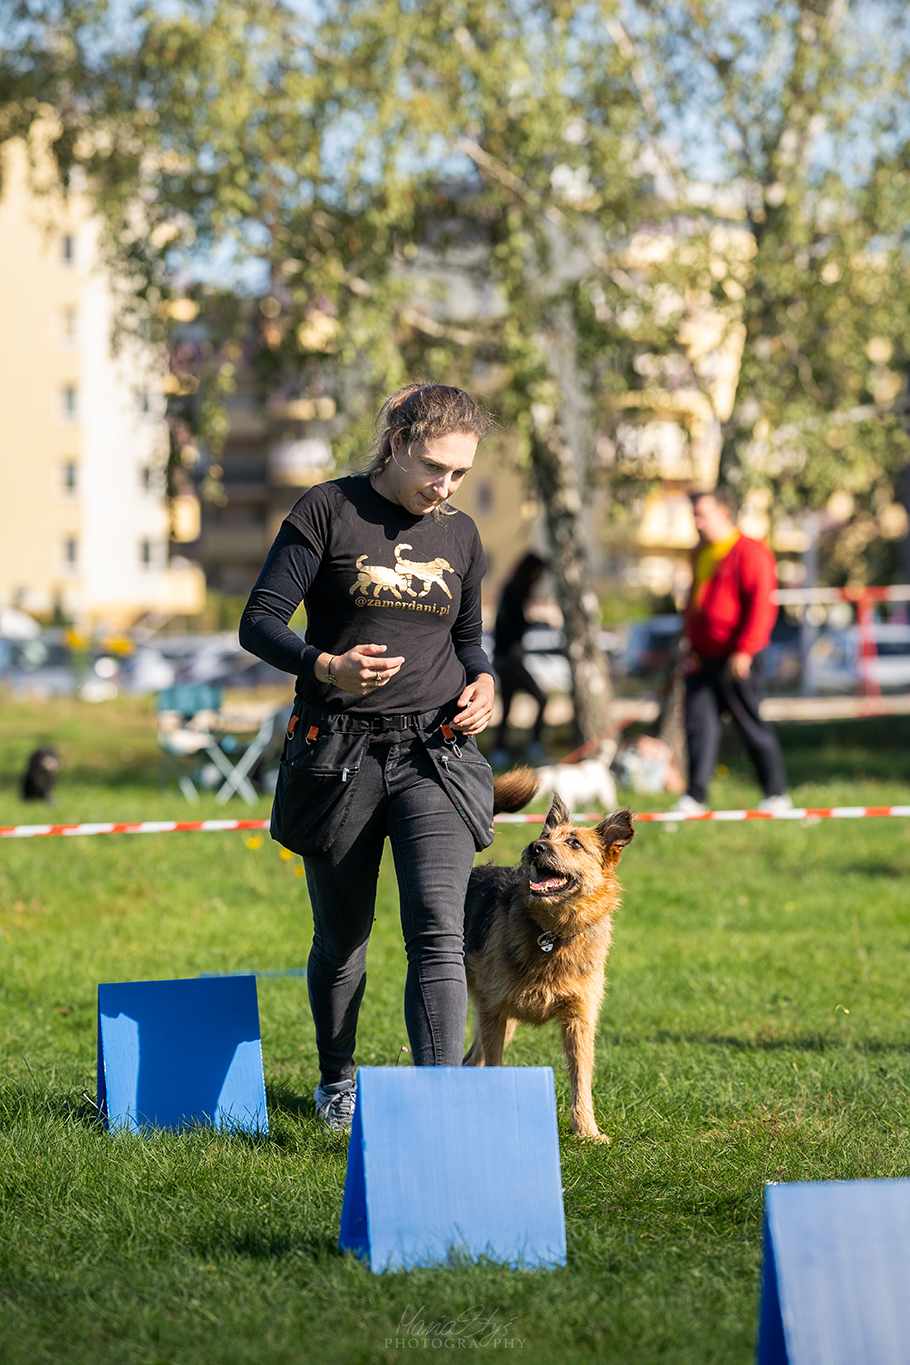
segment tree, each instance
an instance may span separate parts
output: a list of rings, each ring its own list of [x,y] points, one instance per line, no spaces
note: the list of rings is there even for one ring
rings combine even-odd
[[[187,254],[219,247],[237,266],[255,264],[268,313],[262,331],[273,381],[334,383],[346,418],[341,449],[362,443],[379,395],[415,371],[470,382],[478,364],[496,362],[506,375],[496,402],[527,451],[545,507],[558,592],[565,615],[579,732],[589,739],[609,730],[609,677],[597,640],[598,603],[591,589],[585,505],[593,458],[593,369],[579,330],[611,236],[620,231],[649,182],[634,168],[636,107],[622,56],[590,5],[556,2],[539,6],[429,3],[409,10],[356,0],[327,8],[312,24],[292,4],[234,0],[188,0],[182,5],[138,9],[80,107],[70,110],[69,136],[108,222],[110,251],[145,318],[159,323]],[[416,301],[409,258],[429,238],[472,231],[470,219],[481,226],[483,269],[502,307],[456,327],[430,296]],[[314,358],[306,339],[327,318],[331,337]],[[215,346],[214,372],[229,384],[231,361]]]
[[[892,401],[909,346],[901,297],[908,269],[901,230],[907,187],[905,52],[858,30],[858,15],[842,0],[676,0],[657,9],[643,0],[551,0],[539,5],[431,0],[414,8],[346,0],[305,17],[291,0],[185,0],[159,7],[149,2],[104,28],[105,3],[18,0],[15,8],[29,42],[24,56],[0,67],[0,134],[26,131],[46,88],[58,107],[58,159],[83,167],[108,226],[108,246],[136,326],[163,337],[190,277],[208,336],[174,381],[218,437],[220,403],[243,352],[269,388],[331,397],[339,408],[338,453],[364,449],[379,396],[414,373],[470,384],[481,374],[500,376],[493,401],[526,455],[544,506],[569,645],[579,734],[592,739],[609,731],[609,677],[596,640],[597,602],[590,588],[591,488],[630,468],[639,486],[647,463],[622,454],[605,474],[597,438],[684,384],[697,394],[714,427],[722,479],[742,487],[764,483],[782,508],[814,504],[845,485],[867,499],[888,498],[889,478],[907,447]],[[686,342],[693,315],[709,311],[743,353],[731,411],[718,399],[711,355]],[[465,318],[423,263],[428,251],[457,278],[481,281],[488,304]],[[198,279],[198,262],[214,255],[248,286],[243,307]],[[641,254],[634,243],[648,233],[661,249]]]
[[[742,333],[742,355],[733,409],[719,423],[719,479],[741,490],[764,485],[782,511],[820,507],[833,492],[850,492],[863,504],[879,508],[892,500],[894,475],[910,459],[910,444],[898,403],[910,361],[910,324],[905,302],[910,284],[906,231],[910,201],[910,43],[902,7],[888,3],[849,4],[846,0],[751,0],[733,7],[713,0],[677,0],[656,12],[646,4],[636,6],[636,35],[647,75],[661,95],[655,118],[665,142],[675,132],[678,165],[688,180],[714,183],[706,235],[725,226],[737,250],[705,263],[717,267],[708,279],[714,306]]]

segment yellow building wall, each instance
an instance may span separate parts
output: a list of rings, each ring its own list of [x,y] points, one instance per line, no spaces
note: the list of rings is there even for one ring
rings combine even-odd
[[[2,150],[2,192],[0,196],[0,396],[0,466],[4,483],[0,514],[0,599],[28,602],[29,595],[64,595],[78,586],[78,572],[67,572],[62,551],[67,536],[78,537],[80,525],[79,495],[65,492],[62,472],[67,461],[80,462],[79,422],[64,418],[63,391],[68,384],[78,388],[79,358],[77,339],[67,340],[64,310],[77,308],[80,290],[80,249],[85,231],[85,216],[52,200],[35,199],[28,189],[26,155],[23,145],[13,142]],[[74,237],[75,259],[71,265],[63,260],[63,237],[68,232]]]
[[[168,518],[160,472],[168,448],[156,358],[137,351],[115,357],[110,347],[114,297],[98,256],[98,224],[84,195],[61,196],[41,155],[39,131],[34,171],[24,143],[10,142],[0,149],[0,408],[0,466],[3,494],[0,504],[0,600],[43,614],[58,604],[83,624],[126,625],[149,610],[164,614],[200,611],[206,586],[198,569],[184,561],[168,563]],[[158,481],[144,491],[139,479],[145,467],[158,470]],[[141,547],[147,539],[155,551],[148,569],[143,568]],[[68,416],[63,398],[68,387],[75,393],[76,411]],[[148,391],[149,412],[141,410],[133,386]],[[76,563],[68,566],[65,551],[68,539],[75,543]],[[75,465],[75,489],[66,488],[66,465]],[[190,507],[182,507],[180,520],[184,532],[192,519]]]

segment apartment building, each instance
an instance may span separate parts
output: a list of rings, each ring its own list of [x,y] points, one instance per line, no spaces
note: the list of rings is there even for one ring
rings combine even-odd
[[[112,351],[116,301],[112,284],[100,260],[99,224],[78,189],[65,200],[30,165],[25,146],[15,141],[0,149],[0,405],[3,415],[0,443],[3,495],[0,505],[0,602],[44,615],[58,608],[85,625],[124,626],[148,612],[167,614],[199,611],[205,595],[199,567],[172,556],[164,482],[167,442],[160,365],[148,350],[134,344]]]

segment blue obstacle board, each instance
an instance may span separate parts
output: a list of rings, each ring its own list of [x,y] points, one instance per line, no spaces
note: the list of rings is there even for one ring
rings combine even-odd
[[[251,976],[106,983],[98,986],[98,1104],[109,1129],[139,1132],[152,1128],[181,1129],[200,1124],[221,1129],[266,1133],[268,1129],[256,980]]]
[[[360,1067],[357,1073],[357,1098],[350,1140],[339,1245],[367,1262],[374,1273],[445,1264],[453,1251],[471,1260],[483,1255],[516,1268],[552,1269],[566,1264],[566,1246],[553,1073],[550,1067],[392,1067]]]
[[[758,1365],[905,1365],[910,1359],[910,1179],[870,1180],[768,1184],[765,1188],[762,1288],[757,1355]]]

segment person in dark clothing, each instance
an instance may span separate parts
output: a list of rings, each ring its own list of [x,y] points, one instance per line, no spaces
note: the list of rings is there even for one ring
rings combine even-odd
[[[774,559],[768,545],[740,534],[735,521],[735,505],[725,490],[690,495],[699,543],[694,555],[692,587],[685,617],[684,634],[688,652],[684,657],[685,723],[689,773],[687,790],[676,806],[680,813],[697,814],[705,811],[709,783],[718,759],[722,715],[730,714],[755,768],[764,793],[759,808],[777,814],[791,808],[780,745],[774,732],[762,718],[754,658],[768,643],[777,612],[773,597],[777,582]]]
[[[527,605],[540,579],[548,567],[547,561],[534,552],[528,552],[519,560],[502,589],[494,627],[494,668],[499,680],[502,710],[493,759],[495,764],[505,764],[509,758],[507,743],[509,717],[513,700],[518,691],[531,695],[538,708],[532,731],[532,742],[527,755],[533,762],[544,758],[541,743],[547,696],[526,666],[522,640],[530,624],[526,613]]]
[[[241,646],[298,678],[272,816],[272,836],[303,856],[315,926],[306,974],[321,1074],[315,1093],[317,1115],[333,1129],[349,1129],[354,1114],[356,1024],[366,982],[365,964],[384,842],[391,841],[401,900],[401,920],[408,962],[403,1012],[416,1065],[461,1065],[467,1006],[463,937],[463,903],[475,851],[492,841],[492,775],[473,738],[489,724],[494,702],[494,675],[481,643],[481,584],[486,562],[475,523],[447,502],[469,472],[490,420],[466,392],[449,386],[414,384],[389,397],[380,411],[376,455],[366,473],[331,480],[309,489],[292,508],[279,530],[241,618]],[[308,613],[305,640],[286,624],[302,600]]]

